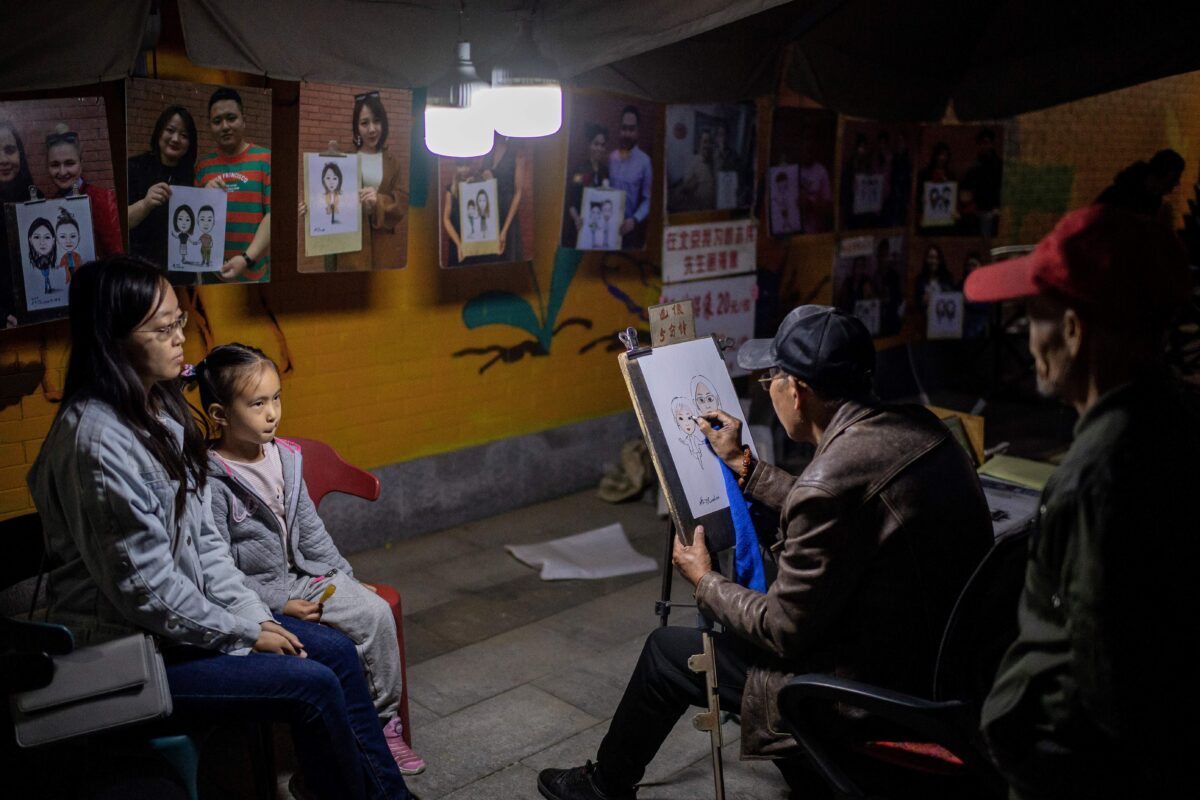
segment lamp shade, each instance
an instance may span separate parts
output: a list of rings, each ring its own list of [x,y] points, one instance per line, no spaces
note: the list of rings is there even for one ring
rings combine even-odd
[[[484,102],[480,102],[480,95],[489,85],[479,78],[471,59],[469,42],[457,42],[456,47],[455,62],[452,70],[428,88],[425,112],[425,146],[435,154],[450,157],[472,157],[485,154],[491,150],[493,142],[493,125]]]
[[[530,20],[522,20],[518,37],[514,47],[496,63],[492,70],[492,87],[481,92],[480,101],[486,108],[497,133],[512,137],[538,137],[553,134],[562,127],[562,91],[557,64],[541,54],[533,38]]]

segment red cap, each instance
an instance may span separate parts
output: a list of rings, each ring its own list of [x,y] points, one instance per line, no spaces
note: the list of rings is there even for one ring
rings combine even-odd
[[[964,289],[968,301],[995,302],[1050,292],[1104,322],[1118,325],[1162,324],[1188,300],[1191,284],[1186,253],[1178,237],[1160,221],[1107,205],[1096,204],[1067,213],[1030,254],[978,269],[968,277]]]

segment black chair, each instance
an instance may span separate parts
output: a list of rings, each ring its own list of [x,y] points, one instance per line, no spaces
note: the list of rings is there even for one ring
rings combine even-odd
[[[839,798],[863,798],[880,796],[861,787],[859,783],[886,786],[888,796],[1005,797],[1006,785],[990,761],[979,730],[981,704],[991,687],[1000,659],[1017,634],[1017,606],[1023,582],[1031,526],[999,537],[969,579],[951,612],[939,650],[930,699],[827,675],[811,674],[796,676],[783,689],[777,699],[781,715],[815,769]],[[806,719],[826,718],[833,703],[863,710],[892,730],[885,733],[875,729],[863,740],[835,739],[818,725],[806,725]]]

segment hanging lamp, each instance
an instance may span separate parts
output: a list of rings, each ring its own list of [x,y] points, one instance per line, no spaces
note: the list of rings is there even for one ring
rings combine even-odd
[[[480,101],[486,108],[496,132],[504,136],[528,138],[546,136],[558,131],[562,124],[562,89],[557,64],[541,53],[532,36],[532,17],[520,20],[518,36],[513,48],[492,68],[492,86],[481,93]]]

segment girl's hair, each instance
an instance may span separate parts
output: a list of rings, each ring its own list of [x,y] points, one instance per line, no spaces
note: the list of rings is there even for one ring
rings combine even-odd
[[[377,146],[379,150],[383,149],[387,140],[389,129],[388,117],[380,98],[378,92],[370,92],[365,94],[356,96],[352,119],[352,140],[357,148],[362,146],[363,140],[358,131],[358,123],[363,107],[368,108],[381,126],[380,138]]]
[[[28,228],[26,237],[27,243],[36,229],[42,227],[46,228],[51,237],[52,249],[47,260],[54,261],[57,259],[57,242],[55,234],[55,230],[50,221],[43,217],[39,217],[34,220]],[[33,249],[32,244],[29,244],[29,256],[31,263],[40,258]]]
[[[10,120],[0,120],[0,130],[7,130],[12,136],[16,144],[19,155],[19,169],[16,177],[5,186],[0,186],[0,201],[7,202],[20,202],[30,200],[29,187],[35,185],[28,163],[22,139],[16,127]]]
[[[59,207],[59,215],[55,225],[55,231],[65,225],[71,225],[76,227],[77,231],[81,229],[75,217],[68,211],[66,207]]]
[[[174,511],[176,522],[181,518],[188,490],[200,492],[206,483],[207,453],[201,433],[182,394],[179,380],[158,382],[147,391],[128,354],[126,341],[142,321],[155,313],[170,289],[157,266],[139,257],[121,254],[84,264],[72,276],[69,291],[69,318],[71,343],[60,414],[73,403],[94,398],[107,404],[125,424],[144,436],[143,442],[171,479],[178,482]],[[184,433],[182,450],[166,425],[157,417],[164,413],[182,426]]]
[[[343,176],[342,172],[337,164],[333,162],[327,162],[324,166],[321,173],[321,183],[324,184],[325,175],[331,171],[337,178],[337,188],[333,191],[340,193],[343,182]]]
[[[188,149],[181,158],[179,163],[180,167],[187,167],[189,173],[193,171],[197,155],[198,142],[196,125],[190,113],[185,107],[178,105],[174,105],[166,107],[156,121],[150,140],[150,151],[161,160],[160,141],[163,130],[173,117],[177,115],[183,120],[189,138]]]
[[[180,233],[189,233],[195,229],[195,215],[190,207],[186,204],[182,204],[177,207],[175,214],[172,217],[172,223],[175,227],[176,231]],[[186,212],[188,216],[189,224],[187,231],[181,230],[178,224],[178,217],[181,212]]]
[[[277,365],[261,349],[238,343],[231,343],[216,347],[195,366],[194,378],[199,388],[201,405],[207,421],[207,409],[215,403],[227,406],[232,402],[247,380],[265,362],[278,372]],[[216,432],[211,425],[207,425],[209,437],[214,439]]]

